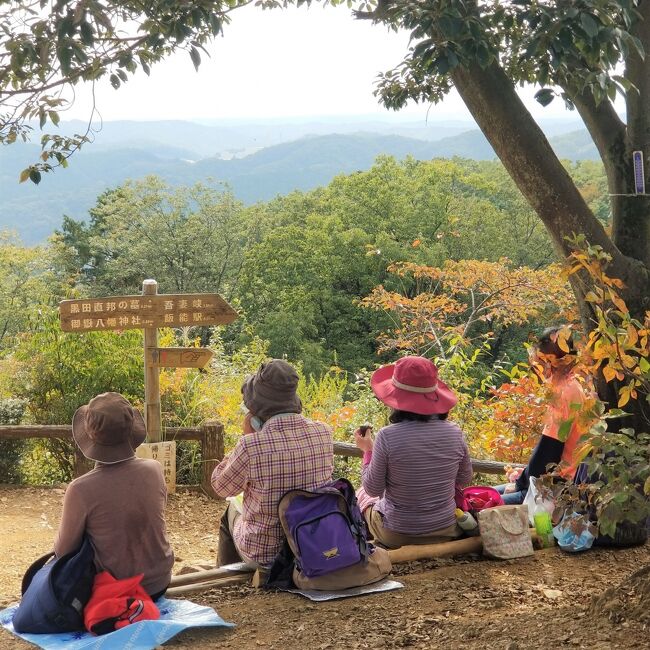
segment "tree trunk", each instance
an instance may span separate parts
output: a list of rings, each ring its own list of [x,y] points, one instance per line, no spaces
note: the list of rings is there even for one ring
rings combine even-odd
[[[513,84],[499,65],[495,63],[485,69],[476,64],[455,68],[452,73],[454,85],[482,131],[518,187],[545,225],[560,256],[565,259],[573,249],[567,238],[583,233],[590,245],[598,245],[613,258],[608,273],[622,280],[627,287],[620,292],[633,316],[642,320],[650,304],[650,274],[645,262],[650,244],[650,233],[643,227],[648,217],[639,206],[650,203],[650,199],[642,198],[635,201],[629,197],[614,197],[613,208],[619,209],[614,218],[617,240],[626,250],[621,251],[589,209],[570,176],[558,159],[545,136],[516,93]],[[584,300],[585,286],[589,289],[590,279],[582,276],[580,283],[576,277],[572,283],[585,331],[593,329],[593,314],[590,303]],[[634,411],[633,417],[621,421],[621,426],[633,426],[639,430],[648,430],[650,421],[647,404],[638,400],[627,407],[627,411]],[[617,405],[616,387],[600,381],[598,387],[601,398],[611,406]],[[607,161],[610,169],[620,161],[621,169],[618,178],[624,179],[629,172],[624,159],[612,157]]]
[[[637,88],[626,92],[627,134],[627,147],[623,159],[617,159],[625,180],[621,185],[622,194],[634,194],[634,180],[632,166],[632,151],[642,151],[645,165],[645,177],[648,195],[614,197],[612,220],[612,239],[623,253],[644,263],[646,268],[650,268],[650,167],[648,155],[650,151],[650,70],[648,66],[647,57],[650,50],[650,0],[645,0],[638,5],[640,17],[632,28],[632,33],[641,41],[646,54],[644,58],[632,49],[625,62],[625,77]],[[648,291],[644,296],[648,301]]]

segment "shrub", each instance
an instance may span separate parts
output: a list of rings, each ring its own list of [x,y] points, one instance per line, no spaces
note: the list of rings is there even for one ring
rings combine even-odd
[[[25,440],[8,440],[0,440],[0,483],[20,483],[22,479],[21,459],[26,450],[29,442]],[[14,398],[0,399],[0,424],[5,425],[19,425],[22,420],[26,406],[25,400]]]

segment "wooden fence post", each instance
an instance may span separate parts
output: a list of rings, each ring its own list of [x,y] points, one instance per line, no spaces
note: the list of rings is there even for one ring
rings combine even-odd
[[[73,442],[75,448],[74,453],[73,478],[77,478],[82,475],[93,469],[94,465],[94,461],[87,459],[83,454],[77,445]]]
[[[202,488],[208,496],[216,497],[211,487],[211,476],[214,469],[223,458],[225,454],[224,427],[221,423],[215,420],[208,420],[203,423],[201,427],[202,436],[201,440],[202,444]]]

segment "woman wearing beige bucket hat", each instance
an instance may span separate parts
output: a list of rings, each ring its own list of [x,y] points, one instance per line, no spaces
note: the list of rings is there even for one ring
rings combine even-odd
[[[472,469],[467,446],[460,428],[446,419],[457,400],[456,394],[438,377],[438,370],[433,362],[423,357],[410,356],[377,370],[371,377],[371,387],[376,396],[391,409],[389,425],[380,429],[374,441],[369,433],[364,435],[359,428],[355,433],[355,442],[364,452],[362,475],[362,487],[357,494],[370,531],[376,542],[389,549],[409,544],[426,544],[447,541],[461,536],[462,532],[455,521],[455,485],[468,485],[472,477]]]
[[[143,573],[142,586],[154,599],[162,595],[169,584],[174,558],[167,536],[164,516],[167,494],[161,466],[157,461],[136,458],[135,450],[146,438],[146,428],[142,416],[120,393],[108,392],[97,396],[74,413],[72,425],[73,438],[85,457],[96,462],[94,469],[70,483],[65,493],[62,517],[54,549],[58,557],[78,549],[85,533],[89,538],[95,551],[95,563],[99,571],[108,570],[116,579],[124,579]]]

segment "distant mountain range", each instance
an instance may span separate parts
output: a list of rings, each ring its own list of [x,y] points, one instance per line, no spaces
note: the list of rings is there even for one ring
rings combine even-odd
[[[32,144],[16,144],[0,148],[0,229],[17,230],[25,244],[41,242],[58,227],[64,214],[77,219],[85,218],[100,193],[125,181],[154,173],[173,185],[190,185],[198,181],[227,182],[237,197],[246,203],[252,203],[296,190],[307,190],[329,183],[334,176],[370,168],[378,155],[385,154],[401,159],[409,155],[421,160],[457,156],[479,160],[494,159],[494,152],[479,130],[459,131],[463,125],[418,128],[406,125],[397,129],[400,133],[346,132],[317,135],[299,134],[296,140],[269,145],[254,152],[255,143],[266,143],[280,137],[278,126],[242,127],[232,126],[220,128],[184,122],[106,123],[97,142],[88,145],[71,159],[69,167],[44,176],[39,186],[17,181],[20,171],[38,158],[39,146]],[[597,159],[597,153],[586,131],[582,129],[551,137],[551,143],[560,157],[568,159]],[[414,136],[419,128],[430,137],[406,137],[401,131],[412,129]],[[242,157],[222,158],[248,149],[254,151]],[[81,124],[67,123],[65,131],[79,130]],[[339,131],[339,125],[324,124],[320,127]],[[293,126],[284,130],[295,134],[301,130]],[[319,130],[309,123],[311,133]],[[342,126],[344,131],[353,125]]]

